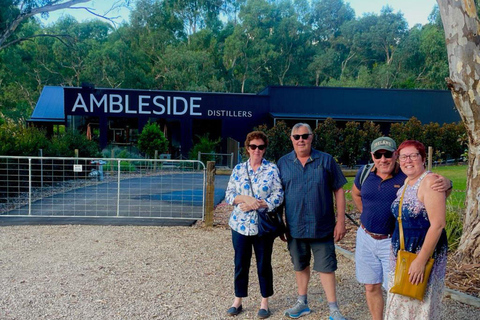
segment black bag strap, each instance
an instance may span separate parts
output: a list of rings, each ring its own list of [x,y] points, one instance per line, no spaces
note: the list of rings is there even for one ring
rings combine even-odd
[[[247,162],[245,162],[246,171],[250,187],[251,191],[252,194],[255,199],[256,197],[253,190],[253,185],[249,174],[248,163],[248,159]]]
[[[366,180],[374,165],[373,162],[372,164],[368,164],[364,165],[362,171],[360,175],[360,185],[362,186],[365,181]]]

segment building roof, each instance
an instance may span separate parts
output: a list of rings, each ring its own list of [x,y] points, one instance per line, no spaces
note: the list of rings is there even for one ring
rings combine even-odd
[[[258,94],[270,96],[270,113],[287,114],[327,115],[332,118],[336,115],[346,115],[351,116],[350,120],[374,119],[378,116],[385,119],[394,118],[407,120],[414,116],[423,123],[436,122],[440,124],[461,121],[450,92],[446,90],[394,89],[364,88],[314,87],[280,86],[270,86]],[[383,121],[379,119],[375,121]]]
[[[31,117],[28,121],[33,122],[61,123],[65,123],[64,104],[64,92],[63,87],[57,86],[45,86],[42,91]]]
[[[445,123],[460,121],[460,117],[456,109],[450,92],[443,90],[416,90],[394,89],[359,88],[309,87],[272,86],[255,95],[211,93],[196,93],[220,98],[225,96],[236,97],[240,100],[237,104],[248,108],[249,104],[246,100],[261,97],[269,100],[265,101],[266,113],[276,120],[285,119],[301,119],[322,120],[329,118],[342,121],[404,122],[414,116],[424,123],[432,122]],[[46,86],[43,90],[31,117],[28,121],[40,123],[65,123],[66,119],[64,105],[65,101],[64,88],[60,86]],[[217,99],[211,101],[220,101],[221,106],[214,105],[210,100],[210,108],[217,109],[224,109],[223,105],[230,107],[230,103]],[[121,91],[139,91],[132,89],[117,89]]]
[[[364,115],[342,114],[327,114],[329,113],[321,114],[295,113],[288,113],[270,112],[271,117],[277,120],[286,119],[292,119],[299,120],[303,119],[314,120],[324,120],[328,118],[331,118],[338,121],[362,121],[385,122],[402,122],[410,120],[408,117],[393,115]]]

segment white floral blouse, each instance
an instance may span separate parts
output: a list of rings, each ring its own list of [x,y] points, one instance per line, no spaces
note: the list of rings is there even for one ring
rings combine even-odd
[[[251,189],[246,170],[248,165],[249,174],[253,185],[253,193],[258,200],[265,200],[268,207],[262,210],[271,211],[282,204],[284,196],[278,169],[276,165],[262,158],[262,163],[255,173],[253,170],[249,160],[243,163],[236,165],[232,172],[226,191],[226,197],[225,199],[228,204],[233,205],[234,200],[237,195],[252,195]],[[229,226],[237,232],[243,235],[250,236],[258,234],[258,215],[256,210],[243,212],[236,204],[229,219]]]

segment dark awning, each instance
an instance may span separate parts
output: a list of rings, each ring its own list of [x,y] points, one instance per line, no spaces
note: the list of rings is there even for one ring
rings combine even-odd
[[[34,122],[65,123],[64,106],[64,94],[63,87],[55,86],[45,86],[43,89],[41,94],[30,119],[27,121]]]
[[[366,115],[332,114],[316,114],[294,113],[281,113],[271,112],[270,115],[276,120],[283,120],[281,119],[290,120],[324,120],[328,118],[331,118],[337,121],[363,121],[386,122],[402,122],[407,121],[410,119],[402,116],[388,115]]]

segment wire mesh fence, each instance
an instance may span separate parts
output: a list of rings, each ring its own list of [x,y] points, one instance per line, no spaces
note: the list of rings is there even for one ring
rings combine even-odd
[[[203,220],[205,192],[205,169],[202,162],[190,160],[101,159],[83,158],[14,157],[0,157],[0,214],[6,216],[93,217],[109,217],[186,219]]]

